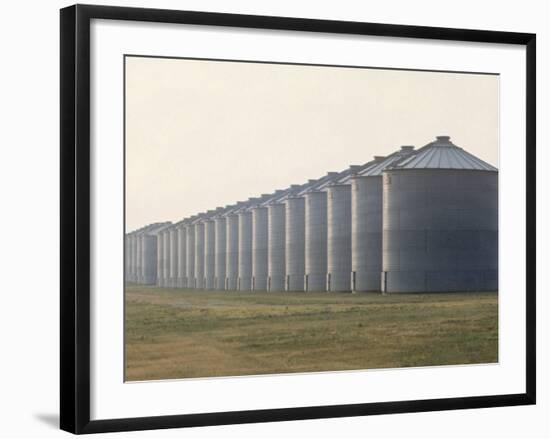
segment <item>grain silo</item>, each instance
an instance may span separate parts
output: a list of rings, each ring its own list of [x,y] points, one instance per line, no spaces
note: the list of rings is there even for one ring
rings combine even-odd
[[[171,262],[170,260],[171,250],[170,233],[170,229],[166,229],[162,234],[163,238],[163,279],[164,287],[170,287],[170,266]]]
[[[202,218],[204,214],[201,214],[194,224],[195,238],[195,270],[194,272],[195,284],[194,288],[199,289],[204,289],[204,232],[205,227]]]
[[[162,287],[164,286],[164,246],[163,231],[160,231],[157,237],[157,286]]]
[[[297,185],[297,190],[287,194],[285,202],[286,207],[285,212],[286,231],[285,240],[286,283],[285,290],[290,291],[305,291],[305,198],[300,195],[315,184],[318,180],[309,180],[303,185]]]
[[[129,249],[127,257],[129,261],[128,282],[133,283],[135,282],[135,260],[136,256],[135,251],[135,232],[128,233]]]
[[[329,172],[315,184],[302,193],[305,200],[305,279],[304,287],[306,291],[326,291],[327,265],[327,194],[324,190],[326,186],[336,179],[339,174],[338,172]]]
[[[187,265],[186,254],[187,256],[186,233],[186,226],[185,219],[177,224],[178,254],[177,287],[180,288],[187,288],[187,276],[186,271]]]
[[[225,290],[226,266],[226,220],[225,216],[219,214],[214,217],[215,227],[215,283],[214,288],[217,290]]]
[[[141,244],[140,249],[140,253],[138,257],[141,261],[141,272],[139,276],[140,282],[142,284],[153,285],[157,283],[157,275],[158,235],[172,224],[168,222],[169,223],[157,223],[151,224],[143,228],[140,233]]]
[[[239,211],[238,216],[238,280],[237,289],[243,291],[247,291],[251,290],[252,284],[252,213],[249,207],[255,205],[260,199],[252,198],[247,201],[247,206]]]
[[[285,259],[285,237],[286,233],[285,214],[285,206],[284,202],[277,201],[267,205],[268,211],[268,276],[267,287],[268,291],[284,291],[285,287],[286,264]]]
[[[135,271],[135,282],[139,284],[142,283],[142,235],[141,230],[136,231],[136,235],[135,266],[136,266]]]
[[[380,291],[380,282],[382,267],[382,212],[383,208],[382,171],[386,168],[410,155],[414,151],[414,146],[402,146],[401,149],[385,157],[375,157],[375,162],[353,175],[351,181],[352,211],[352,276],[351,285],[352,291]]]
[[[240,201],[225,213],[225,235],[226,239],[225,244],[226,250],[225,257],[226,261],[225,266],[225,290],[236,290],[239,276],[239,210],[246,205],[246,201]]]
[[[361,169],[361,166],[350,166],[344,177],[338,180],[327,187],[327,291],[351,291],[351,190],[350,179],[353,174]]]
[[[130,241],[132,236],[128,233],[129,234],[125,234],[124,241],[124,282],[126,283],[130,282],[131,259],[130,255],[131,251],[131,245]]]
[[[158,256],[158,242],[160,233],[171,226],[171,222],[165,222],[163,223],[154,223],[143,229],[142,236],[141,256],[142,264],[141,283],[149,285],[157,285],[157,280],[158,266],[157,262]]]
[[[186,226],[186,264],[187,284],[187,288],[195,288],[196,283],[195,280],[195,226],[193,223],[195,217],[190,217],[188,223]]]
[[[305,261],[305,202],[304,197],[298,196],[292,196],[287,198],[285,202],[286,206],[285,216],[286,226],[285,246],[286,262],[286,282],[285,291],[304,291]]]
[[[213,212],[210,212],[209,217],[204,220],[204,288],[210,290],[214,289],[215,271],[215,222],[211,217]]]
[[[278,199],[285,191],[283,190],[278,190],[271,194],[263,194],[260,201],[250,208],[252,215],[252,282],[251,290],[264,291],[268,290],[268,276],[269,270],[268,266],[269,254],[268,250],[269,238],[269,216],[268,207],[273,201]]]
[[[176,227],[172,227],[170,230],[169,240],[170,238],[170,275],[169,286],[173,288],[177,288],[178,270],[178,257],[179,253],[178,246],[179,243],[178,238],[178,232]]]
[[[252,290],[259,291],[263,291],[267,290],[268,265],[268,208],[264,206],[257,206],[252,209]]]
[[[382,290],[390,293],[498,290],[498,172],[496,168],[451,143],[449,136],[439,136],[435,141],[427,145],[411,156],[383,171],[383,255]]]

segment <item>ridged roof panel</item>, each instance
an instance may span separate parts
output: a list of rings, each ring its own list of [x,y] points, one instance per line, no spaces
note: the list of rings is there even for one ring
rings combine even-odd
[[[412,155],[387,167],[387,169],[453,169],[468,170],[497,171],[497,168],[482,160],[461,148],[453,144],[448,136],[438,136],[435,141],[428,144],[417,151]]]
[[[385,157],[379,157],[373,164],[373,165],[358,173],[358,175],[363,176],[381,176],[383,171],[383,170],[397,162],[402,160],[414,153],[414,146],[402,146],[401,149]]]

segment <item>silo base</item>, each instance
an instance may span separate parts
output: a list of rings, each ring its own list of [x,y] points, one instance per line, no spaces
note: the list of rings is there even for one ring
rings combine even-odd
[[[415,271],[387,272],[385,292],[390,293],[426,293],[449,292],[498,291],[498,274],[497,270],[470,270],[468,271]]]
[[[287,275],[286,286],[286,291],[304,291],[304,275]]]
[[[210,290],[214,289],[214,278],[210,277],[207,277],[205,280],[205,289]]]
[[[325,292],[327,287],[327,277],[326,273],[311,273],[306,275],[305,280],[305,286],[306,291],[311,292]]]
[[[226,290],[237,290],[237,279],[232,277],[228,277],[230,278],[226,278],[225,287]]]
[[[254,276],[252,280],[252,290],[257,291],[267,291],[267,276]]]
[[[379,292],[381,289],[381,274],[379,270],[375,271],[356,271],[354,276],[352,276],[352,290],[359,292]]]
[[[214,289],[219,290],[225,290],[225,279],[223,278],[216,278],[214,282]]]
[[[327,281],[327,291],[334,292],[351,292],[351,272],[334,272],[328,274]]]
[[[284,276],[270,276],[272,277],[268,277],[268,286],[267,290],[271,292],[274,292],[285,291],[285,280]]]
[[[237,289],[240,291],[251,291],[252,287],[252,283],[250,278],[246,277],[245,279],[244,277],[238,279],[238,284]]]

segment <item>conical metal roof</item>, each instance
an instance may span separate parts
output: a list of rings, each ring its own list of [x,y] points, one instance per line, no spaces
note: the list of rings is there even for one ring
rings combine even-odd
[[[426,145],[410,156],[386,168],[387,169],[452,169],[469,170],[492,171],[497,171],[497,168],[485,162],[452,143],[449,136],[438,136],[436,140]]]
[[[381,176],[383,171],[394,164],[403,160],[409,156],[414,153],[414,146],[410,146],[402,146],[401,149],[385,157],[376,157],[376,158],[372,165],[357,174],[361,176]]]

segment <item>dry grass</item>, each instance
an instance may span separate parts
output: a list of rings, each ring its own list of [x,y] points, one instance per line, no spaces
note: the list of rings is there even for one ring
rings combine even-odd
[[[127,286],[126,291],[126,379],[131,381],[175,378],[322,371],[456,364],[488,363],[498,361],[498,293],[402,295],[314,293],[278,293],[197,291],[136,286]]]

